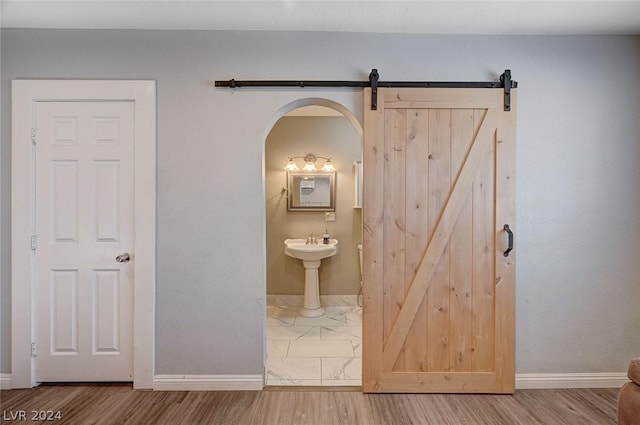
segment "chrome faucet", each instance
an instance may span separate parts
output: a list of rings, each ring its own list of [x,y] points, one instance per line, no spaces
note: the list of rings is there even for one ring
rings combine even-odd
[[[310,232],[308,237],[306,240],[305,244],[308,245],[313,245],[318,244],[318,241],[316,237],[314,237],[312,232]]]

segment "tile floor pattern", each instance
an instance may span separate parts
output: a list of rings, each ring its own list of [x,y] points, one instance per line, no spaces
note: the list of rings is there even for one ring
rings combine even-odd
[[[361,386],[361,343],[362,331],[361,308],[345,306],[326,307],[323,317],[309,318],[298,315],[300,307],[284,306],[268,306],[267,311],[267,344],[266,385],[299,386]]]

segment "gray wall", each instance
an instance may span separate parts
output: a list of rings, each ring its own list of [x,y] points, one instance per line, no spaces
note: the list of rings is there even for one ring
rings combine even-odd
[[[303,294],[305,273],[302,261],[285,256],[283,242],[285,238],[304,238],[312,231],[316,237],[321,237],[324,231],[328,230],[331,237],[338,239],[339,251],[335,256],[322,260],[320,270],[320,295],[358,295],[360,288],[360,276],[357,244],[362,242],[361,209],[355,209],[353,161],[361,159],[361,136],[346,117],[283,117],[276,123],[266,140],[265,155],[266,231],[266,242],[267,294]],[[332,158],[336,170],[336,202],[335,221],[325,221],[324,212],[292,212],[287,210],[287,197],[281,190],[286,184],[286,172],[284,168],[288,156],[302,156],[309,153]],[[323,159],[316,162],[318,168],[323,165]],[[302,160],[297,160],[300,168],[303,164]]]
[[[5,355],[11,348],[4,348],[7,340],[10,335],[10,320],[7,318],[10,314],[10,298],[8,294],[9,278],[5,279],[8,275],[4,268],[9,256],[8,245],[9,237],[8,227],[10,226],[9,215],[4,213],[5,204],[4,203],[5,195],[9,196],[8,184],[10,176],[10,170],[6,169],[4,157],[7,155],[6,144],[1,142],[4,138],[4,132],[0,136],[0,372],[10,369],[10,360],[4,360]],[[1,83],[2,79],[2,32],[0,29],[0,129],[4,127],[3,108],[4,103],[2,94],[5,85]]]
[[[264,140],[284,105],[302,97],[326,97],[339,101],[360,117],[362,94],[345,90],[224,90],[211,88],[214,79],[365,79],[372,66],[380,69],[382,80],[493,80],[507,67],[519,82],[517,221],[517,372],[621,372],[630,358],[640,353],[640,78],[640,37],[608,36],[547,37],[375,35],[367,34],[163,31],[7,30],[2,31],[2,110],[9,111],[11,78],[99,78],[156,79],[158,88],[157,305],[156,373],[193,374],[253,374],[262,372],[265,281],[263,158]],[[10,294],[9,216],[10,116],[2,115],[2,221],[2,305]],[[2,372],[10,372],[9,308],[1,309]]]

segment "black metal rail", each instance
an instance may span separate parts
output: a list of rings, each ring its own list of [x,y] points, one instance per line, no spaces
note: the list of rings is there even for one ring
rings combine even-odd
[[[518,86],[518,82],[511,79],[511,71],[507,69],[500,77],[499,81],[481,82],[438,82],[416,81],[379,81],[379,75],[377,69],[372,69],[368,81],[330,81],[312,80],[308,81],[300,80],[233,80],[215,81],[215,87],[231,88],[254,87],[297,87],[301,88],[310,87],[341,88],[355,88],[359,89],[371,87],[372,91],[372,101],[371,106],[372,110],[377,110],[377,87],[433,88],[495,88],[504,90],[504,111],[510,111],[511,101],[511,89]]]

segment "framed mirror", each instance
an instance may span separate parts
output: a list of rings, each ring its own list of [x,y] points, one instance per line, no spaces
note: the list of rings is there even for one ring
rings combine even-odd
[[[335,188],[336,172],[297,172],[289,171],[287,175],[288,205],[288,211],[335,211]]]

